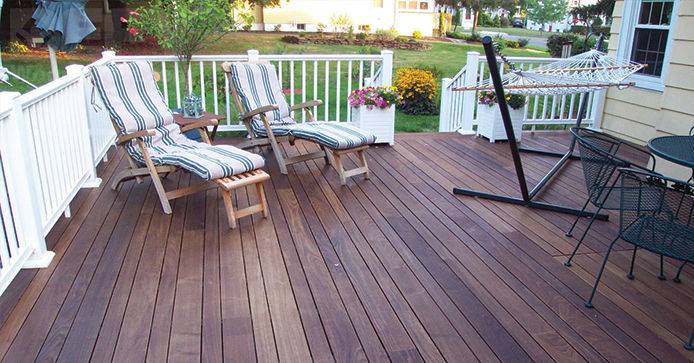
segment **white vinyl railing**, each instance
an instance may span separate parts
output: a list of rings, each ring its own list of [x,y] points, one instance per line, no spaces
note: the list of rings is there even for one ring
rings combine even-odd
[[[439,132],[457,131],[467,134],[474,133],[473,126],[477,124],[476,115],[477,91],[453,91],[454,88],[473,86],[489,77],[489,72],[485,72],[486,64],[486,58],[481,58],[478,52],[472,51],[467,53],[466,64],[453,78],[443,78],[442,86]],[[530,125],[533,132],[536,125],[568,125],[575,124],[580,100],[580,94],[571,95],[538,95],[528,96],[523,111],[523,125]],[[583,119],[586,124],[593,126],[600,124],[604,99],[604,91],[596,91],[589,95],[586,114]],[[520,69],[532,69],[549,62],[556,61],[556,58],[513,57],[506,57]],[[497,58],[497,62],[501,63],[501,59]],[[499,67],[503,73],[504,67]]]
[[[321,99],[325,105],[313,108],[313,113],[317,120],[346,121],[351,120],[351,110],[347,105],[347,97],[352,90],[367,85],[391,85],[393,60],[393,51],[385,50],[378,54],[261,54],[256,50],[250,50],[245,54],[211,55],[194,55],[188,73],[190,82],[186,85],[182,67],[177,57],[172,55],[117,56],[111,52],[104,52],[103,62],[123,62],[139,60],[146,60],[151,62],[155,71],[159,72],[161,89],[165,99],[171,108],[181,108],[185,94],[191,91],[202,98],[203,109],[226,118],[220,121],[218,131],[245,131],[245,127],[238,120],[238,111],[229,91],[224,74],[220,67],[223,62],[273,62],[277,68],[279,78],[291,105],[315,99]],[[302,113],[301,117],[304,122],[306,114]]]

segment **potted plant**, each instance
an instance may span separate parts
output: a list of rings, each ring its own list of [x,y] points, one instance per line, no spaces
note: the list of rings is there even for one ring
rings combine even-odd
[[[231,15],[232,7],[236,7],[235,3],[227,0],[184,0],[180,1],[162,0],[152,0],[130,13],[129,19],[120,18],[127,25],[130,33],[139,39],[147,35],[155,37],[162,48],[170,49],[175,53],[182,65],[182,70],[185,76],[188,94],[184,103],[184,114],[188,115],[201,114],[202,107],[200,97],[193,95],[192,81],[189,77],[192,56],[206,45],[216,41],[229,31],[234,30],[236,26]]]
[[[358,127],[376,134],[376,142],[393,144],[394,140],[394,122],[395,108],[396,104],[404,104],[403,98],[395,87],[381,86],[376,87],[365,87],[353,90],[348,97],[349,106],[352,107],[352,122]]]
[[[498,100],[495,91],[481,91],[478,96],[477,117],[477,136],[483,136],[488,138],[492,143],[496,140],[508,140],[499,108],[497,106]],[[522,124],[524,116],[523,108],[526,103],[527,95],[515,94],[506,94],[506,99],[513,126],[514,133],[517,141],[521,141]]]

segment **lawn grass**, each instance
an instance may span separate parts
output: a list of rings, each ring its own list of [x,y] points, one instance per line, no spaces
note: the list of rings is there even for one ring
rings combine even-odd
[[[273,33],[239,32],[229,34],[218,41],[208,45],[200,54],[241,54],[250,49],[256,49],[262,54],[301,53],[322,54],[354,54],[380,52],[370,47],[339,45],[305,44],[290,44],[281,42],[280,38],[286,34]],[[424,51],[402,50],[394,50],[394,68],[425,66],[435,69],[443,77],[452,77],[466,64],[466,52],[473,50],[485,54],[480,44],[460,44],[444,42],[429,42],[432,46],[431,50]],[[28,55],[13,55],[3,54],[3,62],[5,66],[37,85],[43,84],[51,80],[48,57],[46,52],[34,52]],[[438,130],[438,116],[423,116],[407,115],[397,110],[396,117],[396,132],[429,132]],[[312,74],[313,62],[309,61],[307,65],[307,86],[304,91],[307,100],[316,98],[325,100],[324,78],[325,62],[318,61],[318,92],[314,95]],[[63,75],[66,64],[87,64],[99,58],[100,54],[93,50],[86,54],[61,55],[58,60]],[[347,87],[347,64],[343,61],[341,65],[340,100],[340,120],[347,120],[346,98],[349,91]],[[330,118],[337,116],[337,91],[335,86],[337,67],[336,62],[331,62],[330,80],[331,86],[327,97],[330,103]],[[154,47],[128,47],[118,51],[117,54],[163,54],[170,53]],[[511,56],[549,56],[546,52],[536,49],[505,49],[504,54]],[[176,105],[173,65],[169,65],[167,69],[169,90],[169,100],[171,105]],[[30,88],[13,79],[15,85],[14,89],[0,84],[0,91],[13,91],[26,92]],[[295,88],[301,87],[301,62],[295,62]],[[199,93],[198,65],[194,62],[192,70],[195,92]],[[289,86],[289,63],[284,62],[283,86]],[[205,84],[208,101],[207,110],[213,110],[211,104],[212,84]],[[224,109],[224,97],[219,97],[220,111]],[[320,106],[317,113],[324,119],[324,108]],[[295,94],[295,102],[301,102],[302,94]],[[233,100],[231,115],[236,114]],[[155,70],[160,71],[160,65],[155,65]],[[440,87],[441,78],[436,79]],[[352,88],[356,88],[357,84],[352,84]]]

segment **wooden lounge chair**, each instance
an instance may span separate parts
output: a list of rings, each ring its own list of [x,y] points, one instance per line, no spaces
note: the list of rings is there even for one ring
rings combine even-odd
[[[219,187],[222,193],[230,228],[236,228],[236,219],[258,212],[267,217],[268,210],[262,183],[270,177],[261,169],[264,165],[264,157],[228,145],[212,146],[204,127],[215,124],[212,120],[194,123],[182,128],[175,123],[173,116],[157,86],[151,65],[142,61],[99,66],[91,68],[94,83],[109,112],[118,136],[116,143],[125,150],[130,166],[116,175],[111,187],[115,190],[122,181],[134,179],[141,183],[143,176],[151,176],[164,212],[169,215],[172,211],[169,200],[212,188]],[[169,173],[181,169],[197,175],[205,181],[200,184],[169,191],[165,190],[159,176],[160,173]],[[255,184],[259,203],[241,210],[234,211],[230,194],[231,190]],[[199,129],[204,142],[193,141],[184,136],[182,132]]]
[[[224,62],[221,66],[228,78],[232,94],[240,111],[245,113],[239,117],[244,122],[250,136],[249,140],[237,146],[244,148],[271,145],[282,174],[287,174],[287,165],[317,158],[324,158],[327,164],[333,164],[339,175],[342,185],[346,184],[346,177],[362,174],[369,179],[369,171],[364,152],[377,139],[373,134],[358,128],[347,122],[315,122],[310,109],[323,103],[319,99],[295,105],[290,107],[284,96],[274,65],[267,63]],[[293,143],[294,138],[302,139],[317,143],[322,151],[291,157],[282,156],[278,143],[287,140]],[[344,170],[341,155],[357,152],[361,166],[350,170]],[[303,109],[306,113],[308,122],[298,124],[291,114],[295,111]]]

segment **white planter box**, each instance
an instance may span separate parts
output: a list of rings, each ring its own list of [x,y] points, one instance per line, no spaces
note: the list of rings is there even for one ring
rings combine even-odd
[[[477,131],[477,136],[483,136],[488,138],[492,143],[498,140],[508,140],[498,105],[491,107],[481,104],[477,104],[477,122],[478,126]],[[509,111],[512,121],[514,133],[517,141],[521,140],[522,125],[523,117],[523,108],[516,110],[509,108]]]
[[[393,146],[394,142],[394,123],[395,107],[394,105],[386,109],[375,108],[369,109],[363,106],[356,108],[352,108],[351,118],[354,125],[360,128],[373,133],[376,137],[376,143],[388,143]]]

